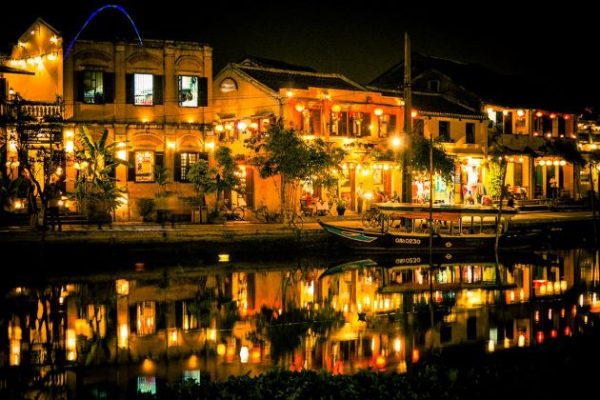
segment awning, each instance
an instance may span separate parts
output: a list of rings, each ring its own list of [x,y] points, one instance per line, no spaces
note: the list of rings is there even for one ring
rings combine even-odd
[[[23,74],[21,75],[35,75],[35,73],[33,72],[28,71],[20,69],[9,67],[4,65],[0,65],[0,73]]]

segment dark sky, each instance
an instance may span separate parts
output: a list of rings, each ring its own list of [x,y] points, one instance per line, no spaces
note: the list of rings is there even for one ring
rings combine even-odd
[[[413,50],[432,55],[481,64],[503,73],[529,75],[536,79],[572,92],[579,100],[595,101],[594,91],[600,90],[600,79],[594,59],[600,36],[595,14],[590,8],[570,2],[557,7],[549,6],[547,2],[536,5],[524,5],[525,1],[496,3],[468,2],[464,5],[437,5],[428,1],[426,6],[407,7],[405,0],[385,1],[371,0],[358,4],[331,0],[309,1],[197,1],[183,2],[176,0],[165,1],[162,6],[153,6],[148,0],[120,2],[129,12],[141,31],[142,37],[165,39],[187,39],[208,43],[213,47],[215,72],[227,63],[249,54],[310,66],[324,72],[338,72],[365,84],[401,59],[403,52],[403,33],[407,30],[412,36]],[[11,12],[4,11],[3,22],[0,26],[0,45],[15,42],[20,33],[38,16],[42,16],[64,33],[68,42],[80,28],[91,12],[102,5],[116,3],[93,0],[47,1],[38,5],[30,1],[11,1]],[[130,37],[132,30],[116,10],[110,9],[100,14],[84,32],[83,37],[103,31],[108,36]]]

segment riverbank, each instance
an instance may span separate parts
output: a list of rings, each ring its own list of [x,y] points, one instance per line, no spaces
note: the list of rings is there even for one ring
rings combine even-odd
[[[28,262],[34,262],[63,259],[65,263],[74,262],[64,255],[82,255],[86,265],[118,264],[129,265],[133,262],[160,263],[166,262],[197,263],[208,257],[214,262],[215,254],[224,253],[235,255],[252,255],[259,256],[265,252],[289,255],[297,253],[303,254],[312,253],[326,254],[347,251],[325,233],[314,218],[305,222],[304,227],[301,231],[291,229],[285,224],[262,224],[243,221],[209,225],[191,224],[164,225],[148,223],[115,223],[100,230],[94,225],[65,225],[62,232],[33,232],[24,227],[7,227],[0,230],[0,246],[22,255]],[[517,214],[511,222],[511,229],[542,229],[548,233],[549,240],[560,244],[574,240],[579,244],[591,243],[593,237],[592,214],[588,211],[556,212],[547,211]],[[346,226],[361,226],[359,216],[352,215],[343,218],[330,216],[323,218],[329,222]]]

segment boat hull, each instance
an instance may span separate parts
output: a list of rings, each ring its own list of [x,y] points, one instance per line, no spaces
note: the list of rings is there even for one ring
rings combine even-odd
[[[425,251],[429,250],[429,236],[406,233],[383,233],[356,228],[332,225],[319,221],[323,229],[337,239],[347,247],[373,252]],[[496,239],[495,235],[441,235],[435,234],[433,238],[432,248],[433,252],[462,252],[494,248]],[[530,247],[532,238],[526,238],[521,235],[506,233],[500,236],[500,247],[514,249]]]

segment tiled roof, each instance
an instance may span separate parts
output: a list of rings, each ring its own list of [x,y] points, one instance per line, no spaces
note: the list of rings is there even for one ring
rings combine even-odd
[[[361,85],[352,81],[344,76],[337,74],[296,71],[271,68],[255,67],[234,64],[234,66],[255,80],[275,91],[286,88],[306,89],[310,87],[359,91],[367,90]]]
[[[421,115],[430,116],[444,116],[456,118],[475,119],[483,119],[484,115],[478,111],[447,98],[438,93],[434,93],[412,92],[412,105]],[[403,97],[403,92],[399,90],[389,90],[378,88],[374,86],[367,86],[368,89],[379,92],[386,96],[397,97]]]
[[[236,64],[247,66],[253,66],[258,67],[279,69],[291,71],[316,72],[318,72],[310,67],[291,64],[283,61],[253,56],[249,56],[242,57]]]
[[[430,116],[445,116],[463,118],[482,119],[485,117],[482,113],[452,101],[439,94],[421,93],[412,93],[412,99],[413,107],[418,110],[420,114]]]
[[[480,65],[463,63],[457,61],[413,53],[411,59],[412,79],[426,71],[435,70],[449,77],[452,81],[478,96],[482,102],[515,107],[552,109],[566,111],[564,104],[565,97],[551,91],[552,88],[536,83],[531,79],[519,76],[511,76],[503,75]],[[404,62],[402,61],[373,80],[369,85],[379,87],[398,90],[402,88],[404,69]]]

